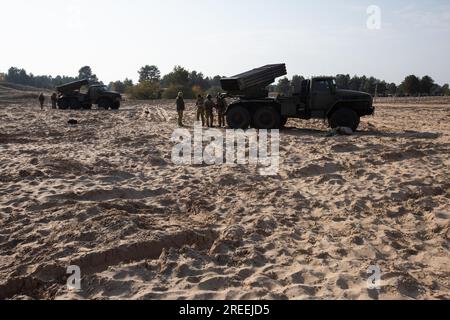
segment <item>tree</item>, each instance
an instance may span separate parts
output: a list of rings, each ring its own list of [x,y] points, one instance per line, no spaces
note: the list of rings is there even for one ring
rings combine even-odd
[[[409,95],[416,95],[421,92],[420,91],[421,82],[419,78],[417,76],[413,75],[408,75],[410,76],[407,76],[403,82],[402,81],[401,87],[404,92]]]
[[[450,95],[450,91],[449,84],[444,84],[442,87],[442,91],[444,95],[448,96]]]
[[[292,78],[291,82],[291,86],[293,87],[295,92],[300,92],[302,83],[305,79],[303,76],[298,75],[294,75]]]
[[[277,85],[277,92],[280,94],[285,95],[289,95],[291,92],[291,83],[287,77],[283,77],[285,78],[280,79]]]
[[[134,99],[145,100],[150,100],[159,99],[161,94],[161,92],[159,82],[151,81],[143,81],[138,84],[134,86],[127,89],[127,93],[131,95]]]
[[[189,83],[192,87],[197,86],[201,88],[204,91],[208,90],[211,87],[210,80],[209,78],[204,78],[204,75],[200,72],[199,74],[197,71],[193,71],[189,73]]]
[[[397,85],[394,83],[390,83],[387,87],[387,94],[392,95],[392,96],[397,94]]]
[[[143,67],[138,71],[139,77],[139,82],[148,81],[156,82],[160,80],[161,75],[160,71],[157,66],[153,65],[147,65]]]
[[[83,66],[79,71],[78,79],[86,79],[91,83],[98,83],[99,81],[96,75],[95,74],[94,75],[90,66]]]
[[[427,75],[423,77],[422,78],[420,81],[420,93],[423,94],[429,95],[431,94],[431,90],[434,84],[434,80],[430,77]]]
[[[176,86],[187,87],[189,83],[189,75],[190,75],[189,71],[184,68],[180,66],[175,66],[172,72],[168,74],[163,77],[162,82],[163,86],[167,86],[168,87],[172,85],[172,86]]]
[[[125,93],[127,89],[126,85],[121,81],[116,81],[114,82],[110,82],[109,86],[108,86],[110,90],[115,91],[121,93]]]
[[[336,84],[337,88],[342,89],[350,89],[350,84],[351,80],[350,75],[347,74],[347,75],[338,74],[336,77]]]

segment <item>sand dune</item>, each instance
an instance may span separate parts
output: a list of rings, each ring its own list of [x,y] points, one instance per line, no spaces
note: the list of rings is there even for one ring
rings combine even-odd
[[[42,112],[30,103],[0,105],[0,299],[292,299],[450,299],[449,219],[450,215],[449,194],[450,108],[449,104],[379,104],[376,116],[364,119],[359,132],[352,136],[326,137],[327,127],[320,121],[307,122],[291,120],[281,134],[281,161],[279,175],[262,177],[255,166],[173,166],[171,159],[171,135],[176,126],[176,114],[172,105],[166,102],[154,103],[128,102],[123,110],[116,112],[93,111],[79,112],[48,110]],[[82,272],[82,292],[69,292],[65,286],[67,265],[79,265]],[[382,279],[381,290],[368,290],[367,271],[370,265],[380,266]],[[193,106],[191,102],[186,123],[193,124]],[[68,126],[67,121],[72,118],[80,121],[77,126]]]

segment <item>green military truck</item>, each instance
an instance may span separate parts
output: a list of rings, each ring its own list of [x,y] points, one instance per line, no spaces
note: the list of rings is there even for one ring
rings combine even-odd
[[[92,109],[92,105],[96,105],[101,109],[119,110],[122,98],[120,93],[109,91],[107,87],[103,85],[89,85],[89,80],[85,79],[69,83],[58,87],[57,86],[58,97],[57,104],[60,110],[71,109],[75,110],[84,109]],[[87,92],[82,92],[82,87],[87,87]]]
[[[360,123],[360,117],[374,114],[373,99],[371,95],[361,92],[337,89],[334,77],[315,77],[309,80],[304,80],[300,88],[291,96],[279,96],[275,98],[269,97],[269,92],[265,89],[278,78],[287,74],[285,63],[264,66],[232,77],[221,79],[221,85],[227,96],[233,99],[227,110],[227,123],[231,129],[246,129],[250,127],[261,129],[277,129],[283,127],[289,118],[308,119],[327,119],[331,128],[348,127],[356,131]]]

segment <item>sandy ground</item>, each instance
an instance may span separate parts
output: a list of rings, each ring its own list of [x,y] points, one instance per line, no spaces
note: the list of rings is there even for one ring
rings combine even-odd
[[[171,135],[175,127],[176,115],[171,104],[127,103],[126,109],[116,112],[93,111],[79,112],[47,110],[43,112],[27,103],[0,106],[0,299],[325,299],[450,299],[449,219],[450,215],[449,196],[450,104],[379,104],[375,117],[365,118],[358,133],[353,136],[325,137],[328,130],[321,121],[290,121],[281,135],[281,162],[279,174],[272,177],[260,176],[255,166],[174,166],[171,161]],[[82,291],[68,291],[66,285],[66,267],[78,264],[82,273]],[[369,290],[367,284],[369,266],[380,266],[381,290]],[[78,126],[69,126],[66,121],[71,118],[79,120]],[[193,113],[191,104],[187,124],[193,124]]]

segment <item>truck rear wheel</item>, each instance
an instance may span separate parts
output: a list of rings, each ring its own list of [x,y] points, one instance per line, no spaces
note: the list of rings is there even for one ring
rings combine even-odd
[[[256,129],[279,129],[281,125],[281,115],[276,109],[271,106],[263,106],[265,107],[258,108],[255,113],[253,118],[253,122]]]
[[[240,105],[232,107],[228,110],[227,115],[227,122],[229,127],[233,129],[246,129],[249,127],[251,120],[250,114],[248,110],[244,107]]]
[[[343,107],[336,110],[329,118],[329,123],[330,127],[334,129],[338,127],[346,127],[350,128],[354,131],[356,131],[359,126],[360,122],[360,118],[357,113],[353,110],[352,109]]]
[[[288,117],[284,116],[283,117],[282,115],[281,120],[280,128],[284,128],[286,125],[288,121]]]

